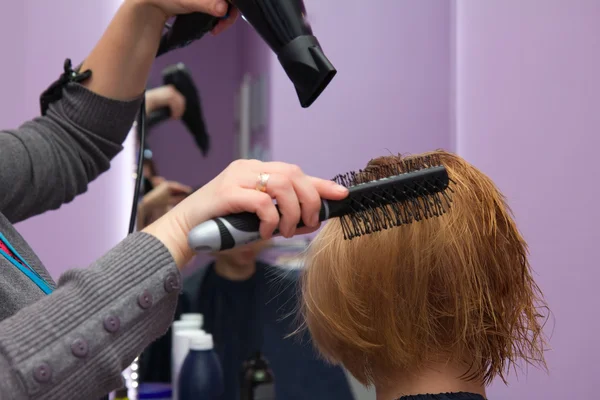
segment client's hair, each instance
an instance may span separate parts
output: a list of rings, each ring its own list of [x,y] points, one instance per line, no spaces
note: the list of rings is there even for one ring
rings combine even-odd
[[[429,362],[455,360],[458,356],[469,368],[463,379],[477,379],[487,383],[496,377],[506,378],[506,372],[520,360],[545,368],[543,352],[545,345],[539,308],[546,308],[541,293],[532,276],[526,243],[519,233],[503,196],[488,177],[458,156],[442,151],[427,154],[437,154],[453,182],[452,205],[447,215],[345,241],[338,221],[328,222],[310,247],[303,283],[303,316],[318,349],[329,361],[341,364],[365,385],[392,380],[399,370],[414,373]],[[386,163],[397,162],[402,156],[389,156],[370,161],[366,169]]]

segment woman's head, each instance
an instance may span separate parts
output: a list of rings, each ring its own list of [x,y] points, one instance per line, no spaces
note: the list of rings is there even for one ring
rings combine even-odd
[[[331,221],[320,233],[311,247],[303,283],[303,313],[314,342],[324,356],[335,363],[341,363],[363,384],[384,382],[403,372],[413,373],[433,362],[461,359],[470,369],[465,379],[480,379],[486,383],[499,376],[503,378],[511,364],[519,360],[543,364],[543,336],[538,307],[543,305],[540,292],[533,279],[527,256],[527,246],[517,229],[504,198],[490,179],[458,156],[441,151],[437,153],[453,181],[452,206],[447,215],[345,241],[339,222]],[[383,157],[370,161],[367,169],[383,163],[395,162],[400,157]]]

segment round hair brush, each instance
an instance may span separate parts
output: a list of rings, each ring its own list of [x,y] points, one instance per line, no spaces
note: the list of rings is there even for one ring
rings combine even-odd
[[[340,184],[349,188],[349,195],[341,201],[321,200],[320,222],[333,218],[339,218],[345,239],[349,240],[355,237],[443,215],[451,208],[451,182],[446,169],[435,154],[403,160],[337,176],[333,180]],[[188,243],[194,251],[222,251],[255,241],[260,239],[259,227],[261,221],[254,213],[240,213],[210,220],[195,227],[188,236]],[[299,222],[298,227],[304,227],[303,222]]]

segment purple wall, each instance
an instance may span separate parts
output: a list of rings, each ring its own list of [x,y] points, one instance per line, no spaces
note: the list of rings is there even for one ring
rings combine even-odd
[[[270,137],[270,129],[271,103],[269,94],[271,85],[271,66],[270,59],[272,56],[272,51],[268,46],[250,25],[245,21],[240,21],[238,32],[238,39],[240,54],[242,58],[242,62],[239,66],[239,83],[241,83],[245,75],[249,75],[254,82],[258,80],[263,80],[266,86],[265,91],[267,97],[264,106],[267,108],[263,119],[259,117],[262,123],[252,130],[250,144],[251,150],[259,150],[263,149],[270,153],[271,148]],[[260,99],[254,98],[255,101],[254,106],[262,107]],[[268,158],[271,155],[265,154]]]
[[[0,98],[0,126],[12,127],[17,126],[23,122],[20,117],[22,106],[24,102],[24,92],[22,88],[24,84],[22,80],[23,75],[22,66],[26,57],[26,50],[21,40],[14,40],[15,32],[19,32],[24,35],[22,24],[24,18],[25,10],[24,3],[20,1],[0,2],[0,15],[11,15],[0,26],[0,46],[10,62],[3,62],[0,70],[1,74],[1,82],[3,89],[3,94]]]
[[[236,24],[233,28],[215,37],[209,35],[186,48],[175,51],[160,58],[156,61],[150,81],[150,86],[162,85],[161,72],[164,67],[179,62],[186,64],[190,70],[199,92],[206,124],[211,140],[211,151],[205,159],[183,124],[178,121],[169,121],[152,131],[148,140],[154,155],[159,172],[162,176],[194,186],[206,183],[223,170],[233,159],[236,150],[234,113],[235,107],[234,96],[239,84],[239,69],[242,62],[238,40],[238,30],[242,28],[241,24]]]
[[[547,333],[552,334],[551,351],[547,354],[550,376],[530,367],[528,377],[512,379],[509,389],[498,384],[489,392],[492,399],[563,399],[594,398],[597,394],[596,384],[600,346],[597,339],[598,285],[599,279],[597,250],[599,237],[597,224],[600,219],[597,203],[600,192],[596,184],[600,167],[597,162],[600,126],[600,2],[593,0],[532,2],[512,0],[497,1],[456,1],[457,90],[457,144],[460,154],[489,174],[505,193],[516,215],[518,224],[530,246],[532,264],[554,315],[548,324]]]
[[[211,149],[207,158],[203,157],[184,125],[178,121],[170,121],[161,125],[151,132],[148,141],[152,149],[159,174],[169,179],[176,180],[196,187],[209,181],[217,175],[232,161],[237,157],[237,131],[235,117],[235,97],[244,74],[249,72],[253,77],[260,73],[269,62],[265,54],[265,47],[250,26],[243,21],[239,21],[232,28],[220,35],[215,37],[209,35],[188,47],[166,55],[156,61],[150,81],[152,87],[162,84],[161,72],[166,66],[179,62],[185,63],[190,70],[199,92],[206,124],[211,140]],[[208,261],[208,257],[201,255],[194,262],[194,266],[199,266]],[[257,133],[260,139],[265,136],[266,129]]]
[[[244,74],[270,74],[270,122],[254,136],[270,144],[273,159],[296,163],[309,173],[325,177],[363,166],[369,158],[390,152],[418,152],[438,148],[453,148],[492,177],[508,197],[531,249],[533,266],[554,314],[547,331],[553,334],[548,359],[551,375],[529,368],[529,376],[511,380],[509,389],[496,384],[490,392],[491,398],[552,399],[591,397],[600,347],[595,340],[595,267],[593,250],[597,236],[594,223],[600,216],[593,203],[598,190],[586,184],[594,179],[568,173],[575,169],[593,173],[600,169],[592,164],[600,123],[600,80],[597,73],[600,69],[600,3],[594,0],[532,2],[512,0],[451,2],[422,1],[409,3],[396,0],[381,0],[376,8],[357,0],[348,0],[343,7],[327,1],[306,0],[309,19],[329,58],[340,72],[319,100],[308,111],[300,108],[293,88],[275,57],[242,20],[222,36],[206,39],[158,61],[150,84],[160,84],[160,71],[168,64],[183,61],[190,67],[199,88],[213,145],[211,155],[204,160],[180,122],[169,122],[153,133],[150,141],[162,175],[198,186],[221,171],[236,155],[234,97]],[[60,74],[65,56],[79,62],[96,42],[120,1],[89,3],[83,10],[75,0],[1,2],[0,14],[12,16],[0,26],[0,45],[12,61],[1,65],[5,96],[0,98],[0,127],[13,127],[38,113],[38,93]],[[132,147],[114,161],[112,170],[92,184],[88,193],[59,210],[18,225],[56,277],[68,267],[87,265],[124,236],[130,204]],[[556,185],[554,177],[589,191],[576,196]],[[587,211],[584,216],[563,211],[574,208]],[[11,40],[17,31],[23,36],[17,41]],[[57,19],[70,23],[57,26]]]
[[[271,136],[273,159],[297,163],[310,173],[325,176],[361,167],[368,158],[389,152],[418,152],[439,147],[454,149],[491,176],[506,194],[517,216],[517,221],[531,247],[531,261],[554,314],[548,325],[552,349],[547,355],[551,375],[529,367],[527,376],[511,377],[509,388],[497,383],[490,390],[491,398],[527,399],[532,398],[559,399],[591,396],[595,365],[600,348],[595,339],[595,264],[592,252],[596,237],[594,223],[600,216],[593,203],[597,189],[578,197],[556,187],[555,176],[577,182],[577,188],[590,179],[567,174],[575,165],[593,173],[599,169],[592,165],[600,122],[600,79],[596,78],[600,65],[600,4],[594,0],[569,2],[554,0],[541,4],[516,1],[463,1],[452,4],[433,2],[406,3],[391,0],[372,8],[355,1],[342,8],[324,1],[306,0],[309,18],[328,56],[340,71],[333,83],[309,110],[300,109],[292,88],[275,57],[271,57]],[[564,212],[573,208],[587,210],[584,216]],[[377,21],[377,27],[362,27],[367,21]]]
[[[293,87],[275,57],[271,55],[271,129],[272,159],[299,164],[307,173],[323,177],[332,177],[339,173],[362,168],[370,158],[391,153],[420,152],[450,146],[450,6],[448,2],[428,1],[409,2],[395,0],[379,0],[376,7],[370,2],[347,0],[341,8],[339,1],[305,0],[308,18],[325,52],[338,70],[338,74],[324,93],[309,109],[301,109]],[[373,399],[375,393],[365,391],[357,382],[352,381],[358,400]]]
[[[10,15],[0,28],[0,45],[5,55],[0,69],[4,96],[0,104],[0,127],[12,128],[39,114],[39,94],[62,73],[62,64],[66,57],[72,58],[74,63],[80,62],[92,48],[117,8],[120,1],[92,2],[82,8],[80,2],[73,0],[47,2],[36,0],[0,2],[0,15]],[[58,277],[65,269],[85,266],[115,244],[125,235],[127,226],[126,214],[130,205],[124,203],[124,199],[130,196],[131,165],[125,152],[113,164],[112,170],[92,184],[88,193],[56,212],[51,212],[18,225],[20,231],[38,253],[54,277]]]
[[[308,173],[325,177],[363,167],[370,158],[391,153],[419,152],[449,146],[449,77],[450,51],[448,37],[450,31],[448,2],[431,1],[407,2],[395,0],[379,0],[376,7],[363,1],[347,1],[342,8],[336,1],[305,0],[308,18],[325,52],[339,72],[320,98],[308,109],[301,109],[293,87],[275,57],[271,57],[272,80],[271,101],[271,135],[273,159],[299,164]]]
[[[157,86],[161,84],[161,72],[164,67],[179,62],[185,63],[191,71],[200,94],[206,125],[211,138],[211,150],[208,158],[203,158],[183,124],[177,121],[169,121],[153,130],[148,141],[153,151],[159,173],[169,179],[174,179],[193,186],[198,186],[212,179],[238,156],[237,129],[235,117],[236,103],[236,95],[244,75],[248,74],[255,79],[261,76],[268,76],[270,51],[250,25],[241,19],[231,29],[216,37],[208,36],[188,47],[163,56],[155,64],[150,81],[150,86]],[[253,132],[254,139],[268,146],[268,127]]]

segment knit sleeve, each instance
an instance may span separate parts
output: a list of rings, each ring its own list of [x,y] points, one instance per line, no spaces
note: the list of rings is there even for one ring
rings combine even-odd
[[[131,235],[89,268],[68,271],[59,280],[56,291],[0,323],[0,398],[21,399],[57,399],[77,398],[95,400],[122,385],[121,373],[151,342],[166,333],[172,321],[181,287],[181,277],[168,250],[153,236],[139,232]],[[158,367],[169,368],[169,364]]]
[[[111,159],[122,149],[122,144],[130,129],[142,100],[141,96],[130,101],[118,101],[99,96],[78,83],[70,83],[63,89],[63,98],[52,104],[46,115],[25,123],[19,129],[0,131],[0,187],[2,191],[0,198],[0,210],[13,224],[35,215],[58,208],[63,204],[70,202],[78,195],[86,191],[89,183],[109,168]]]

